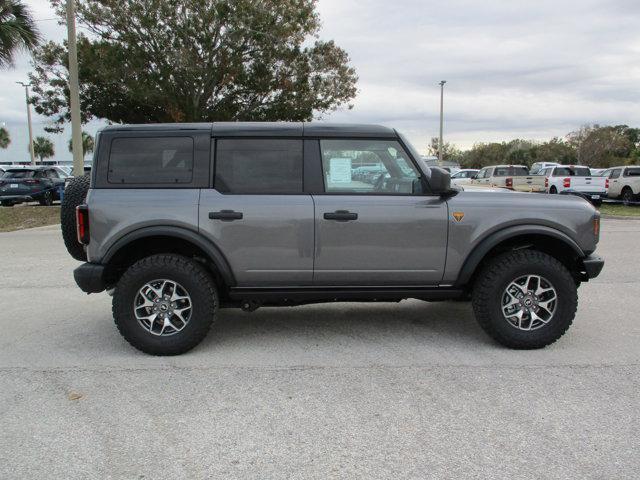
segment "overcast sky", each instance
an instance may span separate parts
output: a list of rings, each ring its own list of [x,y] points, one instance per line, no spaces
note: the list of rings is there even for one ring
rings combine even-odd
[[[448,0],[435,2],[422,0],[368,0],[364,1],[319,0],[319,9],[323,23],[320,38],[334,40],[349,53],[359,76],[359,91],[352,110],[341,110],[323,118],[332,121],[380,123],[403,130],[420,150],[424,151],[429,137],[438,135],[439,81],[445,78],[445,139],[466,148],[477,142],[524,138],[542,140],[565,134],[587,123],[640,125],[640,0]],[[13,141],[9,150],[0,152],[0,161],[27,156],[24,92],[14,81],[27,79],[29,59],[25,56],[18,60],[15,70],[0,72],[0,119],[11,132]],[[46,38],[60,40],[66,33],[55,21],[47,20],[54,16],[46,0],[27,0]],[[56,137],[57,159],[68,160],[68,133]],[[36,117],[36,134],[42,133],[43,118]],[[85,128],[92,133],[101,125],[97,122]]]

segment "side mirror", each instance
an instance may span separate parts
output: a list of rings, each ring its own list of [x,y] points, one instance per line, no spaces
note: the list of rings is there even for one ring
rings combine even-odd
[[[451,189],[451,181],[450,174],[445,170],[439,167],[431,167],[431,176],[429,180],[429,185],[433,193],[442,194],[449,192]]]

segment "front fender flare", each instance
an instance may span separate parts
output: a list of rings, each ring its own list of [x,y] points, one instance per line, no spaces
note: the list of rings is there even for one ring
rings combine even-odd
[[[549,237],[561,241],[573,250],[580,259],[586,255],[576,242],[564,233],[556,229],[542,225],[515,225],[492,233],[483,239],[473,250],[464,261],[463,266],[454,285],[459,286],[466,285],[469,281],[484,257],[495,247],[501,243],[512,238],[524,235],[539,235]]]

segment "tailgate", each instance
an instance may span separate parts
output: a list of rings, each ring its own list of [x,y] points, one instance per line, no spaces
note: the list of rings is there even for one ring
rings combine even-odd
[[[588,193],[593,193],[604,194],[606,190],[605,186],[606,178],[604,177],[571,177],[571,186],[570,188],[579,192]]]

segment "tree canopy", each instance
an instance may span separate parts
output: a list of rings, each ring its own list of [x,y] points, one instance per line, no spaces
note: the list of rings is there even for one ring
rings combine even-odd
[[[0,148],[4,149],[8,148],[8,147],[11,142],[9,131],[5,128],[4,127],[0,127]]]
[[[45,158],[49,158],[54,156],[54,145],[52,141],[48,138],[41,136],[37,136],[33,141],[34,154],[39,158],[41,163]],[[26,147],[29,148],[29,146]]]
[[[30,11],[21,1],[15,0],[0,0],[0,67],[7,67],[13,65],[14,57],[19,50],[33,50],[40,41],[40,34],[33,19]]]
[[[88,133],[82,130],[82,145],[83,151],[82,155],[83,157],[90,153],[94,151],[94,138]],[[69,152],[73,152],[73,141],[71,138],[68,143],[68,148]]]
[[[318,39],[320,20],[314,0],[78,0],[78,22],[90,34],[78,36],[78,48],[81,108],[84,122],[96,117],[118,123],[271,120],[301,121],[348,104],[355,97],[357,77],[346,52],[333,42]],[[52,118],[49,130],[58,131],[69,118],[67,77],[67,45],[49,41],[38,49],[34,58],[32,101],[37,112]],[[62,18],[63,0],[52,0]]]

